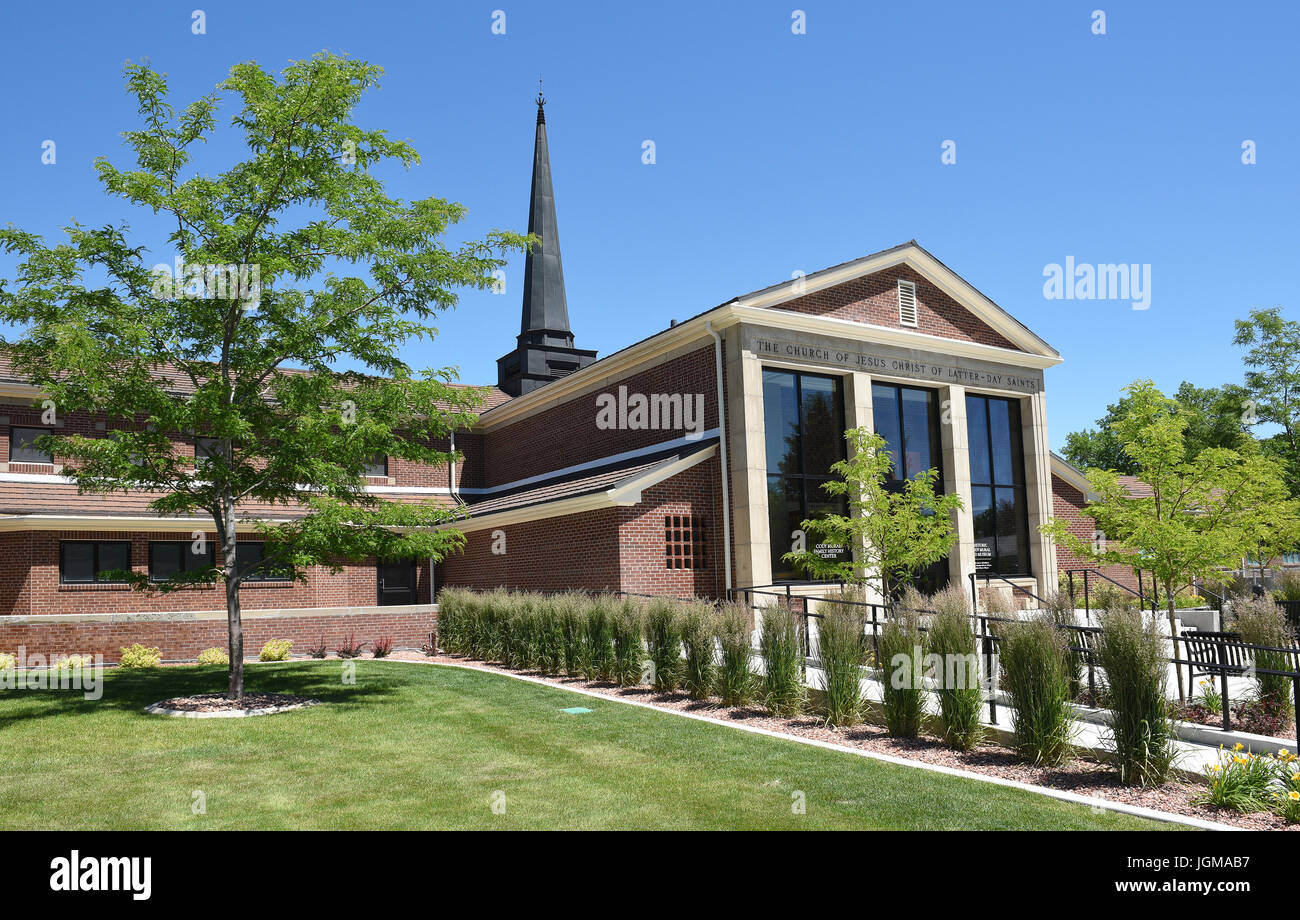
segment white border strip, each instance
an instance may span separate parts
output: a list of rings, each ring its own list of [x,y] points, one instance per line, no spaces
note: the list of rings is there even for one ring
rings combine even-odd
[[[494,674],[591,697],[643,708],[765,736],[850,754],[874,760],[1021,790],[1072,803],[1163,822],[1216,831],[1237,831],[1243,828],[1202,819],[1104,799],[967,770],[912,760],[892,755],[779,732],[761,727],[731,722],[704,715],[672,709],[585,689],[557,684],[545,679],[476,665],[437,661],[407,661],[412,664],[426,664]]]

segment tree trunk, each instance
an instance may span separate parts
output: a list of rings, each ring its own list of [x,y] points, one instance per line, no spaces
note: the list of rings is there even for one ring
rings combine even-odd
[[[221,492],[221,524],[223,529],[221,534],[228,620],[229,680],[227,698],[233,700],[241,700],[244,694],[243,643],[239,590],[241,580],[238,576],[236,555],[237,541],[233,495],[228,484]]]
[[[1177,634],[1176,627],[1176,606],[1171,583],[1166,587],[1167,595],[1167,613],[1171,637],[1171,647],[1173,651],[1173,658],[1177,659],[1182,657],[1179,653],[1179,644],[1175,638]],[[1182,667],[1175,663],[1175,670],[1177,686],[1180,703],[1186,703],[1187,699],[1184,688]]]

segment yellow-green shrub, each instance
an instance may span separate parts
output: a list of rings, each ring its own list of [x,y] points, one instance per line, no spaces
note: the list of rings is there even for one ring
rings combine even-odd
[[[161,662],[161,653],[159,648],[151,648],[137,643],[128,648],[126,647],[121,648],[121,657],[118,666],[123,669],[145,669],[158,667]]]
[[[87,655],[69,655],[61,658],[57,661],[53,663],[52,667],[58,670],[78,671],[84,668],[93,666],[93,659]]]
[[[10,653],[0,653],[0,671],[12,669],[16,667],[16,656]]]
[[[263,646],[258,659],[264,661],[289,661],[289,653],[293,643],[287,639],[274,639],[269,641]]]
[[[229,657],[226,650],[217,647],[214,647],[203,650],[198,657],[196,662],[200,665],[214,665],[227,666],[229,663]]]

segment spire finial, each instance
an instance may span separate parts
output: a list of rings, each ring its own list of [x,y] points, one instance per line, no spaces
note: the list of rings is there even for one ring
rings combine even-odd
[[[538,107],[538,124],[545,124],[544,107],[546,102],[542,90],[542,77],[539,73],[539,91],[536,100]]]

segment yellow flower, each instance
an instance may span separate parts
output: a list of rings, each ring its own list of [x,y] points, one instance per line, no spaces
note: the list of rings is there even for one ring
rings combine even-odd
[[[1288,793],[1288,798],[1292,801],[1300,801],[1300,792],[1293,790]]]
[[[1240,751],[1244,749],[1244,745],[1240,742],[1235,744],[1233,749],[1236,751]]]
[[[1287,758],[1289,755],[1289,751],[1286,749],[1281,749],[1278,753],[1278,757]]]

